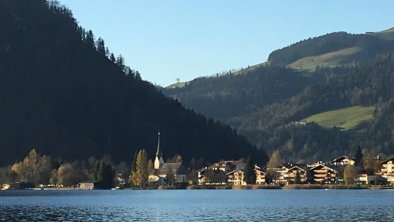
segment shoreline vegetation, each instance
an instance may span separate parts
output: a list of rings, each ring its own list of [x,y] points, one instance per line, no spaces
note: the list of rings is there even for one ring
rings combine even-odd
[[[394,186],[372,185],[354,185],[332,184],[290,184],[285,186],[275,185],[235,185],[211,186],[207,185],[205,186],[197,185],[193,185],[181,188],[177,187],[169,186],[160,186],[156,189],[151,189],[127,188],[121,189],[117,188],[113,188],[110,190],[258,190],[262,189],[279,190],[295,190],[299,189],[312,190],[322,189],[327,190],[357,190],[364,189],[375,190],[390,189],[394,189]],[[55,191],[76,190],[80,191],[85,190],[109,190],[107,189],[82,189],[78,187],[34,187],[36,188],[20,189],[16,189],[0,190],[1,191],[23,190],[27,190],[42,191],[42,190],[49,191]]]

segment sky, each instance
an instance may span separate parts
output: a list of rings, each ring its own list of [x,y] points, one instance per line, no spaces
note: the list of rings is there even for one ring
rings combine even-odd
[[[207,76],[226,71],[245,67],[266,61],[270,52],[307,38],[319,36],[328,33],[339,31],[345,31],[351,33],[363,33],[371,31],[380,31],[394,26],[394,0],[331,0],[327,1],[301,0],[166,0],[58,0],[72,11],[74,16],[80,25],[88,30],[92,30],[96,38],[102,37],[109,48],[116,56],[120,54],[126,59],[126,64],[140,72],[143,79],[162,86],[166,86],[177,81],[188,81],[201,76]]]

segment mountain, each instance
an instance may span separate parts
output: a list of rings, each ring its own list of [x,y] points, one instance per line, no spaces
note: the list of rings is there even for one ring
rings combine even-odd
[[[183,107],[180,103],[164,96],[151,84],[140,79],[139,74],[126,66],[121,55],[116,60],[105,46],[104,41],[100,37],[96,42],[92,32],[79,27],[70,10],[56,3],[43,0],[2,0],[0,4],[0,150],[0,165],[9,164],[24,157],[30,149],[35,148],[41,153],[67,160],[86,159],[91,156],[101,156],[108,153],[116,161],[124,160],[131,161],[136,150],[144,147],[152,157],[155,152],[157,132],[161,131],[163,155],[169,157],[179,153],[187,162],[193,158],[202,158],[207,161],[245,157],[251,154],[263,163],[268,159],[263,150],[257,151],[246,139],[227,126],[207,118]]]
[[[394,95],[391,89],[394,73],[393,61],[394,43],[390,36],[391,29],[382,32],[361,34],[357,35],[339,32],[305,40],[271,53],[267,62],[248,68],[218,76],[198,78],[179,87],[161,89],[166,95],[175,98],[187,107],[203,114],[220,120],[235,128],[257,146],[270,152],[278,148],[285,160],[299,162],[321,160],[329,160],[337,155],[350,154],[360,145],[365,149],[371,149],[377,154],[381,152],[388,154],[394,153],[392,138],[389,134],[392,122],[384,122],[392,117],[392,99]]]
[[[285,66],[299,70],[308,71],[310,72],[315,70],[317,66],[329,67],[344,66],[352,66],[358,63],[362,63],[376,59],[377,54],[392,53],[394,52],[393,38],[388,37],[384,38],[384,33],[391,33],[390,29],[389,31],[383,32],[360,34],[351,34],[344,32],[337,32],[301,41],[284,48],[274,51],[269,55],[268,62],[271,64]]]

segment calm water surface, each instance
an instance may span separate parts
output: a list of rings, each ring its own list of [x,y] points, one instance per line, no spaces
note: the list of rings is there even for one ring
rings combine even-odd
[[[394,190],[152,190],[142,191],[124,190],[122,191],[0,191],[0,221],[394,221]]]

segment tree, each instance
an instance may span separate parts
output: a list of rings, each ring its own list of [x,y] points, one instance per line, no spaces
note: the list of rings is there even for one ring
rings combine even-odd
[[[356,167],[361,168],[363,168],[363,154],[361,150],[361,148],[362,147],[358,146],[357,151],[355,157],[355,163]]]
[[[295,175],[294,182],[296,184],[301,184],[301,179],[299,171],[297,170]]]
[[[95,48],[94,34],[93,33],[90,29],[86,34],[85,41],[88,45],[89,46],[93,48]]]
[[[281,162],[281,157],[280,153],[278,149],[274,150],[269,161],[267,165],[268,168],[275,168],[281,165],[282,161]]]
[[[357,176],[357,171],[355,166],[350,164],[346,166],[344,170],[344,180],[346,185],[354,184],[355,180]]]
[[[122,71],[125,71],[125,61],[123,56],[121,55],[120,55],[116,58],[116,62],[115,62],[119,67]]]
[[[131,174],[131,181],[134,187],[144,188],[147,184],[148,176],[148,165],[147,152],[143,149],[139,151],[134,162],[134,166],[132,171]]]
[[[89,178],[88,173],[88,171],[83,164],[79,161],[75,161],[72,163],[65,163],[61,164],[57,170],[56,169],[52,171],[51,183],[64,186],[74,186],[81,182],[85,181]]]
[[[249,157],[247,161],[244,173],[244,181],[248,184],[255,184],[256,182],[255,164]]]
[[[35,149],[32,149],[26,157],[20,162],[14,164],[11,168],[12,171],[17,174],[19,180],[22,181],[32,182],[36,185],[40,184],[47,184],[49,181],[52,169],[51,158],[46,156],[42,156],[37,153]]]
[[[204,175],[207,179],[208,182],[212,184],[222,184],[226,182],[226,173],[221,170],[213,170],[209,169],[207,170],[206,170]]]
[[[126,163],[127,162],[121,161],[116,167],[116,181],[118,186],[123,185],[121,186],[125,185],[126,182],[129,177],[130,170]]]
[[[116,61],[116,59],[113,53],[111,53],[109,58],[111,62],[112,61],[114,64]]]
[[[96,42],[96,47],[98,52],[103,55],[106,55],[106,49],[104,41],[100,36]]]
[[[61,164],[57,171],[56,181],[58,185],[69,186],[71,186],[76,184],[79,182],[76,176],[77,173],[76,173],[74,168],[73,167],[70,163],[63,163],[65,164]]]
[[[113,185],[113,181],[115,174],[115,173],[112,168],[112,166],[102,159],[96,161],[95,167],[93,175],[95,180],[97,184],[97,188],[103,189],[107,189],[112,187]]]

